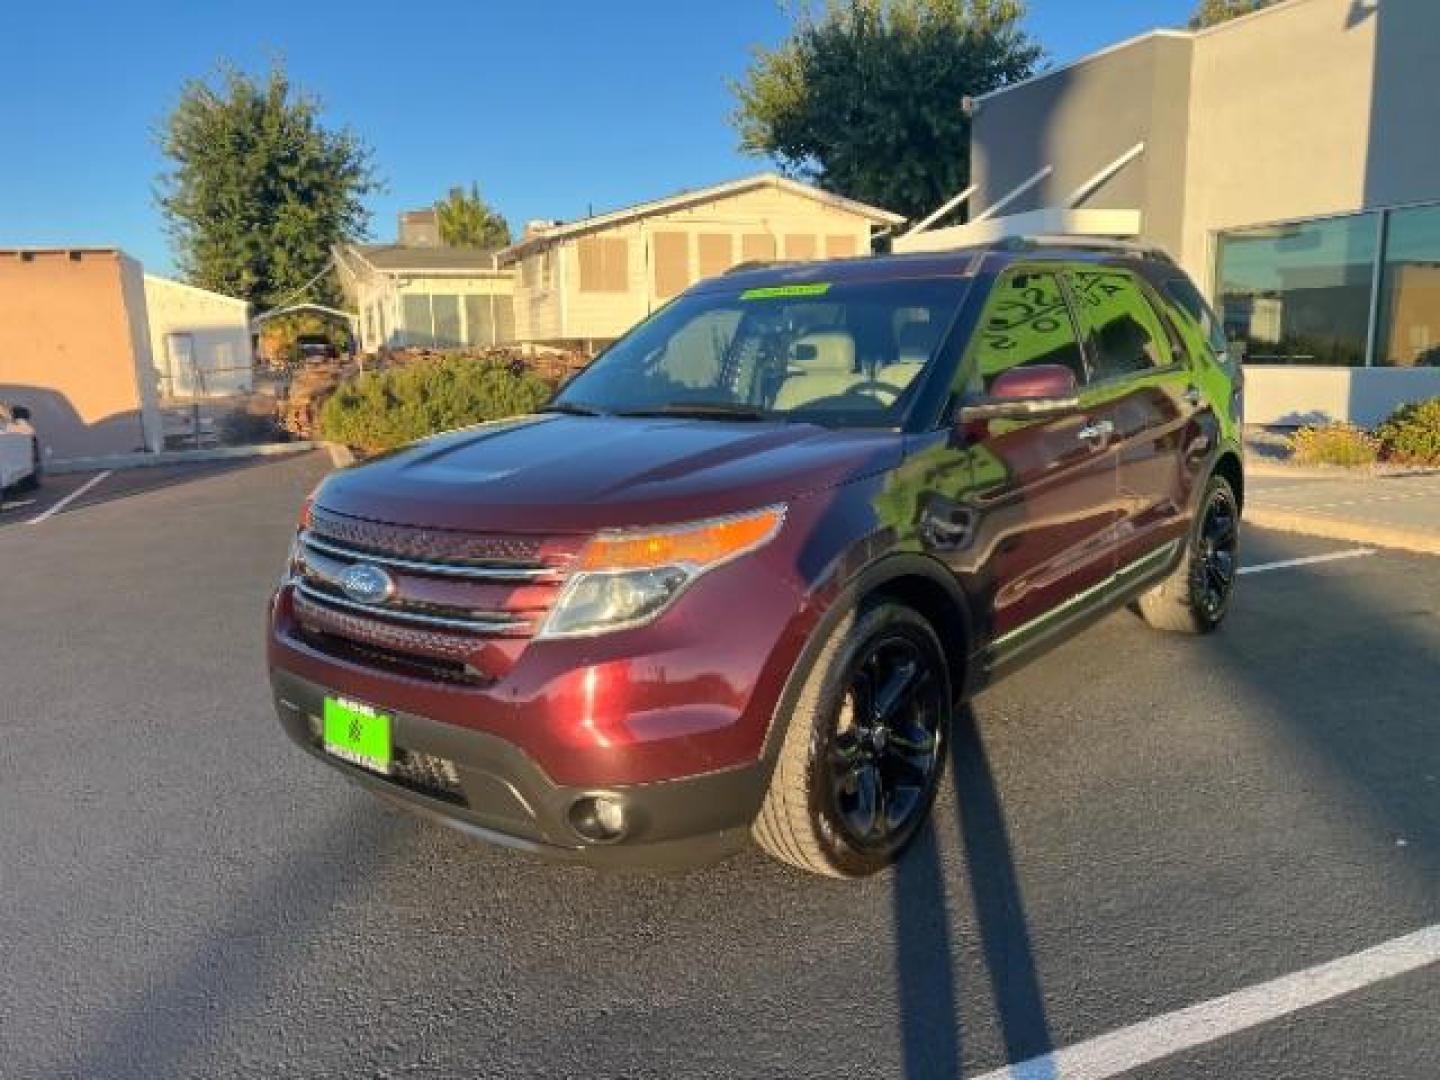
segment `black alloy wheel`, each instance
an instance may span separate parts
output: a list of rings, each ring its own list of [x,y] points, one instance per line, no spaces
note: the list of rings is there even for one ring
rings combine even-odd
[[[1233,497],[1227,485],[1214,487],[1205,506],[1197,538],[1197,551],[1193,564],[1192,587],[1192,601],[1204,619],[1217,624],[1224,614],[1233,592],[1237,566],[1238,536],[1238,514]]]
[[[831,812],[851,845],[863,852],[887,853],[904,844],[928,811],[941,766],[947,680],[936,669],[937,657],[904,625],[888,629],[867,643],[852,659],[826,754]]]

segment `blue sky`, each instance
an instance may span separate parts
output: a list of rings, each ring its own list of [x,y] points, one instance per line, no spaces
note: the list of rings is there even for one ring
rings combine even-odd
[[[329,122],[351,126],[371,144],[388,190],[371,200],[375,238],[392,240],[399,208],[427,205],[452,185],[477,180],[485,196],[515,224],[534,217],[570,218],[758,171],[768,165],[736,152],[727,80],[741,76],[753,45],[777,43],[789,23],[775,0],[430,0],[410,5],[357,0],[256,0],[243,4],[184,0],[51,2],[8,5],[0,49],[5,88],[0,94],[0,244],[117,244],[160,273],[169,270],[171,257],[151,191],[163,163],[152,136],[186,78],[206,75],[222,57],[258,69],[275,53],[286,58],[293,80],[321,97]],[[1031,0],[1029,26],[1057,64],[1158,25],[1179,25],[1194,0]]]

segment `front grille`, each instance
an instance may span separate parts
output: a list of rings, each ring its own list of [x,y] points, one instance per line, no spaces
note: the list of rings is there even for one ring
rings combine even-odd
[[[305,641],[332,655],[409,675],[445,681],[488,682],[497,676],[484,665],[501,661],[507,653],[494,648],[497,639],[522,639],[533,635],[549,611],[577,545],[526,536],[493,536],[400,526],[350,518],[316,508],[298,543],[293,596],[295,617]],[[361,564],[380,569],[390,579],[388,593],[371,603],[347,593],[343,581],[348,570]]]
[[[390,778],[396,782],[433,797],[465,806],[466,801],[455,764],[449,759],[413,750],[397,749],[391,768]]]
[[[440,682],[482,686],[489,685],[495,679],[463,662],[420,656],[400,650],[364,644],[342,636],[316,631],[300,623],[299,633],[300,639],[316,650],[334,658],[408,677]]]
[[[312,509],[309,532],[314,536],[346,547],[359,553],[384,555],[426,563],[543,569],[544,544],[541,539],[527,536],[501,536],[403,526],[343,516],[316,507]]]

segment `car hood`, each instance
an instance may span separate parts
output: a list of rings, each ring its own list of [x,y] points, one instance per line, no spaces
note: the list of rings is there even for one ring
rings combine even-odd
[[[577,417],[543,414],[449,432],[328,477],[317,496],[317,505],[335,513],[414,526],[494,532],[586,532],[605,527],[632,527],[700,519],[771,504],[828,488],[893,467],[902,455],[902,436],[895,431],[839,431],[809,424],[734,422],[672,418]]]

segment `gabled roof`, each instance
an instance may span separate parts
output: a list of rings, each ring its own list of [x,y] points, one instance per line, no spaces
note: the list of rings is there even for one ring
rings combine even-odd
[[[372,271],[387,274],[444,274],[453,275],[496,273],[498,269],[496,250],[452,247],[407,247],[396,244],[378,245],[352,245],[342,245],[341,253],[352,256]]]
[[[527,252],[578,235],[611,227],[641,218],[664,214],[758,189],[769,187],[812,200],[867,219],[876,224],[899,225],[906,220],[903,216],[872,206],[772,173],[764,173],[708,187],[684,192],[662,199],[635,205],[559,226],[516,243],[498,253],[501,263],[510,262]]]
[[[145,273],[144,278],[146,284],[200,295],[209,300],[224,302],[247,309],[251,306],[246,300],[155,274]]]
[[[251,321],[252,328],[257,329],[263,324],[276,318],[303,312],[307,312],[342,320],[353,326],[358,322],[358,315],[317,303],[303,302],[268,310],[255,316]]]

